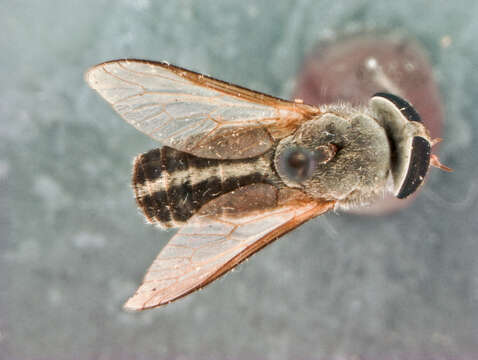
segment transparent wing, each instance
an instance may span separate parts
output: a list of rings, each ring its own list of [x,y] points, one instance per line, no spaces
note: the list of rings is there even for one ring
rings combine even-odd
[[[200,156],[228,158],[244,156],[235,150],[227,154],[229,147],[224,145],[221,155],[208,150],[212,144],[216,147],[217,143],[235,134],[240,139],[245,131],[249,135],[244,137],[249,144],[255,143],[258,154],[248,152],[245,156],[253,156],[262,153],[270,147],[274,139],[284,137],[299,124],[320,112],[316,107],[284,100],[243,88],[165,63],[139,60],[117,60],[93,66],[85,75],[86,82],[102,96],[126,121],[162,144]],[[251,135],[250,129],[261,129]]]
[[[195,216],[176,234],[162,250],[149,269],[142,284],[134,295],[125,304],[125,309],[136,310],[143,310],[166,304],[190,293],[206,285],[234,267],[251,255],[279,237],[306,221],[327,211],[334,206],[334,202],[309,202],[300,204],[282,206],[265,212],[257,212],[253,215],[239,218],[229,217],[225,215],[218,217]]]

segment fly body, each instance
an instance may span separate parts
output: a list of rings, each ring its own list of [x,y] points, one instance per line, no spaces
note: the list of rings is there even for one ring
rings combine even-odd
[[[165,63],[140,60],[116,60],[94,66],[85,74],[86,81],[130,124],[159,142],[161,147],[137,156],[134,162],[132,185],[138,205],[149,222],[166,228],[179,227],[178,232],[161,251],[146,274],[143,283],[125,305],[126,309],[141,310],[169,303],[206,285],[279,237],[310,219],[338,207],[365,206],[389,191],[399,198],[405,198],[415,192],[423,183],[430,165],[447,170],[431,152],[431,146],[440,139],[431,139],[417,112],[406,100],[388,93],[377,93],[362,107],[329,104],[317,107],[298,101],[288,101],[260,93]]]

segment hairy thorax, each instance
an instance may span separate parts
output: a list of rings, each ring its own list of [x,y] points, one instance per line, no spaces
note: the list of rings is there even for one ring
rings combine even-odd
[[[348,118],[329,112],[305,123],[292,135],[282,140],[277,147],[275,158],[276,168],[280,168],[281,154],[290,147],[298,147],[312,152],[332,145],[336,149],[333,157],[325,161],[314,164],[313,169],[307,178],[298,180],[293,178],[285,171],[279,171],[279,175],[288,186],[300,189],[313,198],[329,200],[337,200],[339,205],[347,207],[370,202],[385,191],[389,175],[391,151],[386,132],[373,118],[362,113],[349,114]]]

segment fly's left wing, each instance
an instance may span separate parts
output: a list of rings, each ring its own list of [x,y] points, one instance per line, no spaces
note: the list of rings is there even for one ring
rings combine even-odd
[[[320,113],[319,109],[313,106],[281,99],[222,81],[191,71],[162,62],[129,59],[112,61],[93,66],[85,75],[85,80],[94,89],[129,123],[141,131],[164,145],[202,157],[215,158],[244,158],[259,155],[268,150],[277,139],[286,136],[303,122]]]
[[[257,212],[249,216],[236,218],[226,214],[214,217],[196,214],[169,242],[162,250],[153,263],[146,274],[142,284],[134,295],[125,303],[125,308],[131,310],[142,310],[164,305],[203,287],[233,268],[247,258],[284,234],[308,220],[333,208],[335,202],[311,202],[291,203],[267,211]]]

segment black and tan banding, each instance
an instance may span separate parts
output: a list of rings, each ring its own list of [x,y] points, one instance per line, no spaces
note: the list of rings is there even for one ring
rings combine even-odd
[[[169,147],[163,147],[140,155],[135,159],[132,183],[138,205],[145,215],[149,222],[166,227],[177,227],[183,224],[207,202],[219,196],[243,186],[258,183],[266,183],[271,184],[278,181],[276,176],[271,166],[272,153],[270,152],[254,158],[227,160],[201,158]]]

